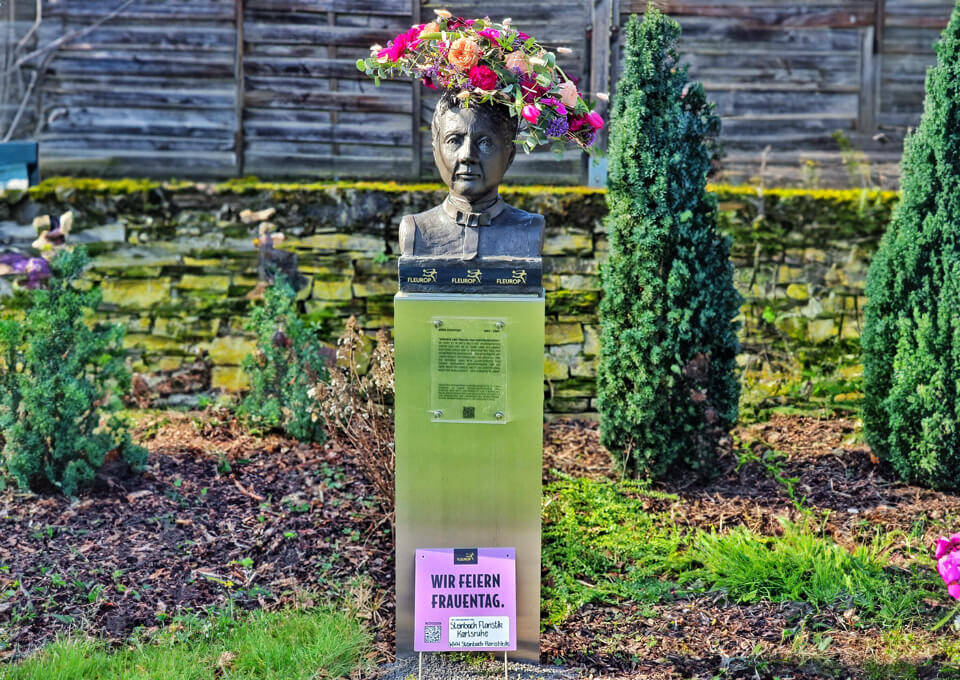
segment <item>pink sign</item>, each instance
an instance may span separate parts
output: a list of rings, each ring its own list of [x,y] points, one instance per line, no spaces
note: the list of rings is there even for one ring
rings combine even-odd
[[[414,651],[431,652],[464,650],[479,651],[515,651],[517,647],[516,628],[516,553],[514,548],[481,548],[451,549],[425,549],[416,551]]]

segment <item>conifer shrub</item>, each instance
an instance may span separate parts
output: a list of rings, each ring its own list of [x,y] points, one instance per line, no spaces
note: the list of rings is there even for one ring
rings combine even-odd
[[[245,329],[257,334],[257,350],[245,358],[242,365],[250,380],[250,390],[238,408],[238,414],[258,427],[281,430],[297,440],[308,442],[324,442],[324,421],[314,416],[313,399],[308,392],[319,382],[327,380],[328,373],[324,363],[323,349],[314,328],[299,316],[296,306],[296,293],[283,276],[278,274],[273,284],[266,286],[262,303],[254,307]]]
[[[715,141],[721,124],[699,83],[691,83],[677,53],[680,25],[651,6],[642,20],[633,15],[626,26],[625,66],[612,107],[607,200],[610,259],[602,271],[604,296],[601,302],[601,358],[598,373],[598,404],[603,444],[619,457],[627,473],[659,476],[679,468],[707,471],[737,417],[739,385],[735,362],[738,349],[736,316],[742,300],[733,285],[733,269],[729,257],[730,240],[717,231],[717,199],[705,191],[707,175],[718,152]]]
[[[24,319],[0,322],[0,427],[5,441],[4,454],[7,469],[22,488],[43,492],[52,485],[71,497],[91,482],[111,451],[136,470],[144,467],[147,451],[132,443],[126,424],[116,413],[122,406],[120,397],[130,386],[130,374],[126,367],[122,345],[124,327],[117,324],[89,324],[88,315],[97,308],[102,298],[97,287],[84,292],[77,283],[89,260],[83,248],[60,252],[51,263],[52,275],[45,286],[32,290]]]
[[[907,140],[902,165],[902,199],[871,263],[866,288],[865,326],[862,335],[864,370],[863,420],[866,440],[879,458],[889,461],[903,480],[939,488],[960,488],[960,272],[960,6],[959,2],[937,48],[938,64],[927,72],[925,109],[918,128]]]

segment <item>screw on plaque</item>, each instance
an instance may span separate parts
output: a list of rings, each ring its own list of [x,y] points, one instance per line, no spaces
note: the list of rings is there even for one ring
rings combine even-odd
[[[504,413],[501,411],[497,411],[495,414],[495,418],[498,420],[502,420],[504,417]]]
[[[435,320],[434,320],[433,324],[435,328],[440,328],[443,324],[442,320],[437,319]]]
[[[439,418],[443,416],[443,411],[438,409],[433,411],[433,415],[435,418]]]
[[[501,329],[504,328],[505,324],[505,322],[501,321],[497,321],[496,323],[496,327],[497,329]]]

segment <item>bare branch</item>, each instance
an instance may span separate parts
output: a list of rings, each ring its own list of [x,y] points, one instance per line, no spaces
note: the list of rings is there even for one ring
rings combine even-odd
[[[45,70],[54,53],[52,52],[47,54],[40,66],[36,69],[32,75],[31,80],[22,98],[16,114],[5,135],[2,140],[3,143],[9,142],[15,132],[32,94],[35,85],[39,82],[41,75]]]
[[[19,50],[25,47],[29,40],[38,29],[42,21],[42,0],[36,0],[35,19],[34,23],[21,40],[17,44],[15,50]]]
[[[50,52],[54,52],[63,45],[89,34],[100,26],[116,17],[130,5],[135,1],[133,0],[126,0],[109,14],[101,19],[86,27],[67,34],[43,47],[36,50],[20,58],[10,67],[4,73],[4,75],[22,66],[36,57]]]

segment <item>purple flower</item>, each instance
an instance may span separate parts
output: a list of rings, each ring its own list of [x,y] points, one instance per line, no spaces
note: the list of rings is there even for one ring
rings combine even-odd
[[[25,273],[30,257],[16,253],[4,253],[0,255],[0,272],[5,271],[8,273]]]
[[[569,131],[569,124],[565,117],[554,117],[548,124],[544,131],[547,136],[553,138],[561,138]]]
[[[0,275],[9,274],[27,274],[25,285],[27,289],[34,289],[39,287],[53,274],[49,264],[44,258],[31,257],[17,253],[2,253],[0,257]]]

